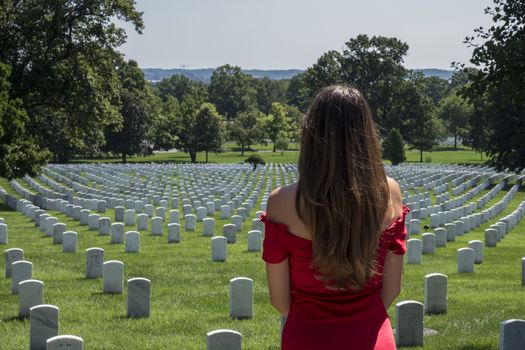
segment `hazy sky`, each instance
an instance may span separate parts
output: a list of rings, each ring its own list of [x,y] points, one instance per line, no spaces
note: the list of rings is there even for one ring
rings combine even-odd
[[[260,0],[137,0],[137,9],[144,12],[145,31],[140,36],[127,24],[128,42],[119,49],[129,58],[137,60],[142,68],[213,68],[227,63],[245,68],[273,69],[308,68],[325,52],[332,49],[341,51],[345,42],[359,34],[393,36],[407,43],[410,47],[404,63],[407,68],[434,68],[449,69],[452,61],[467,62],[473,50],[461,42],[468,35],[472,35],[475,27],[490,25],[492,19],[483,12],[484,8],[492,4],[490,0]]]

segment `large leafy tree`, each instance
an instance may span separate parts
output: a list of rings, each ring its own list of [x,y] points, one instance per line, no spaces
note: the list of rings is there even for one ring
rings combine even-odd
[[[417,149],[420,153],[420,162],[423,162],[423,151],[432,151],[444,134],[444,130],[441,123],[437,119],[433,117],[433,103],[431,98],[425,93],[423,77],[421,73],[411,72],[398,91],[398,95],[403,104],[399,105],[397,112],[404,116],[400,121],[402,135],[412,149]]]
[[[20,100],[29,117],[28,126],[39,144],[48,146],[57,161],[67,161],[74,153],[97,148],[104,142],[103,130],[106,125],[120,122],[120,80],[115,68],[121,58],[116,49],[125,42],[126,36],[124,29],[117,27],[112,19],[116,18],[132,23],[137,31],[141,32],[143,25],[141,14],[135,10],[135,2],[131,0],[110,1],[104,0],[81,1],[29,0],[5,0],[0,3],[0,60],[12,67],[11,86],[12,97]]]
[[[173,96],[167,96],[164,102],[161,101],[159,96],[155,95],[160,101],[156,104],[159,106],[160,110],[152,121],[152,126],[150,129],[148,138],[150,139],[153,144],[153,150],[168,150],[176,146],[177,136],[177,127],[180,120],[180,106],[177,98]]]
[[[402,100],[398,94],[405,82],[408,73],[403,66],[403,58],[407,53],[409,45],[397,39],[380,36],[369,37],[365,35],[358,35],[357,37],[349,40],[345,45],[340,59],[341,69],[341,81],[359,88],[365,96],[371,108],[373,115],[383,128],[385,132],[398,125],[400,121],[404,116],[396,113],[406,101]]]
[[[286,98],[286,94],[288,83],[286,80],[276,80],[266,77],[258,79],[253,79],[253,85],[255,89],[256,93],[256,98],[258,109],[265,114],[270,113],[271,107],[273,102],[277,102],[284,103]]]
[[[213,104],[209,103],[204,103],[196,113],[194,125],[194,130],[188,131],[196,134],[196,144],[197,142],[196,150],[205,152],[205,161],[208,162],[208,152],[220,152],[223,140],[224,132],[223,118],[219,114]]]
[[[106,133],[106,144],[105,149],[122,155],[122,162],[126,163],[126,157],[135,154],[143,154],[147,152],[149,146],[147,140],[148,130],[153,117],[154,109],[148,104],[150,97],[150,93],[142,71],[138,66],[137,62],[133,61],[122,62],[118,70],[121,81],[121,89],[120,96],[121,104],[120,113],[122,117],[122,123],[117,125],[110,125]]]
[[[448,133],[454,137],[454,149],[457,149],[457,140],[458,136],[463,136],[466,134],[467,124],[469,119],[469,115],[472,113],[472,109],[470,105],[460,97],[454,94],[451,94],[440,101],[440,103],[436,111],[436,117],[445,123]]]
[[[9,66],[0,63],[0,177],[12,178],[21,177],[26,174],[33,175],[39,172],[41,167],[46,161],[49,155],[47,151],[39,148],[34,141],[34,138],[26,131],[26,124],[29,119],[26,112],[21,106],[21,101],[11,99],[9,95],[10,84],[8,80],[10,72]]]
[[[157,83],[155,87],[159,95],[162,99],[164,101],[171,97],[175,97],[179,101],[181,101],[185,95],[191,94],[192,91],[195,85],[198,85],[199,83],[194,81],[189,78],[179,74],[164,79]]]
[[[219,113],[225,117],[228,122],[236,118],[238,113],[249,109],[256,104],[256,91],[251,84],[252,77],[242,72],[240,67],[227,65],[219,66],[212,74],[211,81],[208,89],[209,93],[209,101],[215,105]]]
[[[485,122],[488,130],[486,147],[491,163],[499,168],[521,168],[525,166],[525,143],[522,138],[525,133],[525,64],[525,0],[494,0],[494,5],[486,9],[486,13],[491,15],[494,23],[490,28],[486,29],[481,27],[475,30],[475,35],[466,39],[467,43],[475,46],[470,62],[480,70],[469,73],[470,83],[462,91],[463,96],[467,97],[475,107],[477,115],[481,114],[483,118],[475,118]]]
[[[241,112],[230,125],[230,136],[241,148],[241,156],[244,156],[245,148],[259,141],[262,137],[262,128],[261,123],[265,116],[258,109],[253,109]]]
[[[190,93],[183,96],[180,106],[180,118],[177,124],[177,147],[188,153],[192,163],[196,163],[196,158],[197,152],[202,150],[200,143],[201,140],[200,135],[199,125],[196,118],[197,114],[201,108],[207,101],[206,99],[207,95],[206,90],[198,86],[194,86]]]
[[[273,103],[271,112],[268,116],[264,118],[262,122],[263,128],[266,134],[273,144],[273,152],[276,152],[277,145],[276,144],[278,140],[288,140],[290,137],[292,123],[290,115],[287,112],[286,106],[280,103]]]

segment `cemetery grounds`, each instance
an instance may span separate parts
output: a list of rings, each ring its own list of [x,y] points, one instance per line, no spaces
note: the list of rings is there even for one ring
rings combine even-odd
[[[54,183],[71,189],[64,180],[72,180],[70,170],[85,180],[85,189],[103,190],[103,185],[92,176],[120,174],[135,179],[135,185],[161,183],[160,179],[172,182],[158,191],[181,196],[181,182],[187,190],[205,191],[214,175],[218,182],[239,194],[245,183],[254,183],[252,191],[261,186],[255,203],[237,236],[237,243],[227,245],[227,261],[211,262],[211,238],[202,236],[202,222],[197,222],[196,232],[185,232],[181,197],[177,208],[172,208],[170,200],[167,210],[178,209],[181,215],[181,243],[167,243],[166,221],[162,236],[151,236],[151,219],[148,230],[141,232],[139,253],[125,253],[123,244],[110,244],[108,236],[103,236],[56,210],[47,210],[69,229],[78,233],[78,249],[76,253],[62,253],[62,245],[53,245],[51,238],[44,235],[30,218],[0,203],[0,215],[8,226],[9,240],[1,249],[24,248],[24,259],[33,262],[33,278],[44,282],[44,303],[60,307],[59,334],[74,334],[84,339],[86,349],[205,349],[207,332],[217,329],[230,329],[241,332],[243,349],[279,349],[280,316],[269,304],[264,266],[260,252],[247,252],[247,235],[266,195],[274,188],[294,181],[296,174],[291,153],[286,163],[268,165],[254,174],[248,164],[215,165],[147,164],[102,169],[96,165],[48,166],[43,176],[31,180],[17,179],[18,191],[6,179],[0,179],[0,187],[8,194],[18,199],[25,193],[36,194],[37,190],[49,193],[57,189],[44,180],[51,179]],[[485,240],[484,230],[501,218],[515,211],[525,199],[525,191],[521,187],[497,216],[430,254],[423,254],[421,264],[405,264],[401,294],[395,302],[410,300],[424,302],[424,276],[433,272],[448,275],[448,311],[444,314],[424,315],[424,327],[438,331],[436,335],[425,337],[423,349],[497,349],[500,323],[505,320],[525,318],[525,287],[521,283],[521,260],[525,253],[525,218],[493,248],[485,247],[483,263],[475,265],[473,273],[457,273],[457,249],[467,247],[470,240]],[[474,188],[471,184],[458,194],[453,194],[453,189],[477,177],[476,185],[490,179],[491,184],[466,203],[475,202],[504,180],[506,185],[476,213],[494,206],[505,196],[516,181],[515,177],[502,174],[483,166],[430,165],[408,164],[389,171],[401,183],[406,199],[427,193],[432,205],[439,199],[432,189],[424,190],[425,179],[443,179],[450,201],[460,197]],[[102,279],[85,279],[85,250],[92,247],[104,248],[104,260],[123,261],[125,281],[136,276],[151,279],[151,314],[149,318],[133,319],[126,317],[126,285],[122,294],[102,294]],[[18,318],[18,296],[11,294],[11,280],[4,277],[5,261],[2,257],[0,266],[0,349],[27,349],[29,344],[29,320]],[[240,320],[229,318],[229,280],[236,277],[253,278],[253,318]],[[215,236],[222,235],[222,226],[232,222],[228,219],[220,219],[220,212],[214,212]],[[109,208],[99,216],[115,219],[114,209]],[[422,227],[431,223],[428,217],[421,219],[421,232],[433,232]],[[394,328],[396,323],[394,304],[388,311]],[[231,167],[219,172],[216,167]],[[421,234],[410,237],[421,239]],[[127,226],[125,231],[136,230]]]

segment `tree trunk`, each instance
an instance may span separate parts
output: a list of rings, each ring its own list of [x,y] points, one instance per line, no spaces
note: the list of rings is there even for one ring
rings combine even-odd
[[[481,157],[481,161],[483,161],[483,151],[480,152]]]
[[[205,151],[205,159],[206,157],[205,162],[208,163],[208,151]]]
[[[126,163],[126,160],[127,156],[125,152],[123,152],[122,155],[122,163]]]
[[[423,160],[423,148],[420,148],[420,161],[422,164]]]
[[[457,135],[455,132],[454,137],[454,149],[457,150]]]
[[[196,151],[190,151],[188,152],[190,156],[190,158],[192,163],[196,163]]]
[[[276,140],[273,140],[273,152],[276,152]]]
[[[244,156],[244,143],[241,143],[241,156]]]

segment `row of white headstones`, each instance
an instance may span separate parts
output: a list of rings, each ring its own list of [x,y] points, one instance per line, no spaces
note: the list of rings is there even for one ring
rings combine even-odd
[[[446,311],[446,276],[437,274],[433,274],[425,277],[425,308],[426,312],[432,312],[437,313]],[[404,302],[399,304],[397,315],[398,317],[398,344],[403,346],[405,342],[407,346],[408,345],[415,345],[412,343],[418,343],[417,339],[409,339],[403,340],[403,322],[399,322],[403,319],[405,319],[403,316],[406,311],[407,315],[406,319],[409,319],[414,320],[412,313],[416,311],[409,311],[415,308],[411,302]],[[447,207],[464,205],[465,201],[470,199],[479,192],[486,187],[487,182],[483,182],[482,185],[478,186],[475,190],[468,193],[462,196],[458,200],[457,198],[452,201],[450,200],[441,205],[440,208]],[[419,184],[417,183],[428,176],[428,171],[424,172],[418,176],[414,176],[414,172],[407,173],[407,176],[405,177],[401,174],[397,174],[396,179],[397,177],[402,185],[403,185],[406,178],[412,181],[409,185]],[[508,203],[517,190],[513,188],[513,190],[509,192],[508,197],[506,202],[502,200],[504,202],[500,204],[502,205],[492,206],[498,212],[494,214],[494,211],[488,211],[491,215],[486,216],[482,216],[480,221],[484,219],[488,220],[498,214]],[[417,247],[420,246],[417,242],[412,239],[408,241],[408,255],[409,263],[412,263],[417,260],[417,255],[418,250]],[[457,183],[458,180],[465,180],[465,175],[456,176],[452,181],[454,185],[458,185],[459,188],[465,189],[473,186],[477,181],[472,181],[472,177],[464,183],[462,184]],[[498,189],[490,192],[487,196],[489,198],[483,198],[478,201],[478,208],[480,207],[479,203],[482,202],[481,207],[488,202],[491,198],[495,196],[498,191],[504,186],[499,185],[494,189]],[[422,209],[428,209],[423,205],[421,199],[417,204],[414,202],[409,202],[409,207],[417,207],[419,212],[424,210]],[[428,193],[424,193],[426,194],[411,196],[404,197],[408,200],[420,199],[418,197],[426,196],[427,201],[424,203],[429,203]],[[469,262],[474,259],[470,259],[470,250],[469,253],[469,258],[465,259],[462,252],[458,255],[462,257],[459,261],[458,267],[466,260]],[[427,235],[437,235],[439,231],[435,234],[429,233],[425,233],[423,239],[426,241],[432,242],[432,237]],[[189,201],[188,199],[183,199],[183,204],[190,207],[190,209],[198,209],[202,207],[197,206],[197,207],[189,205],[189,203],[184,203],[184,200]],[[409,230],[412,231],[412,226],[413,228],[419,219],[413,219],[417,221],[410,221]],[[263,199],[263,203],[268,194],[268,189],[271,185],[271,183],[267,183],[267,190]],[[185,214],[185,221],[192,221],[191,216],[187,218],[186,215],[194,215],[192,214]],[[447,237],[452,237],[452,233],[448,234],[449,231],[456,232],[447,228]],[[432,215],[444,214],[442,211],[437,213],[430,213],[432,222]],[[468,206],[463,206],[463,212],[465,212],[465,208],[472,208],[472,204]],[[431,169],[433,175],[434,175],[432,179],[436,179],[435,173],[435,169]],[[449,213],[453,213],[453,211],[445,211],[445,219]],[[176,212],[170,211],[170,221],[172,221],[171,216]],[[442,194],[442,187],[446,184],[440,184],[441,189],[439,190]],[[263,177],[259,177],[259,185],[261,182]],[[146,219],[150,216],[147,212],[145,215]],[[192,198],[194,205],[197,200],[194,198]],[[427,208],[429,209],[426,213],[431,212],[432,208]],[[286,175],[284,178],[286,183],[288,178]],[[214,237],[214,239],[220,238],[224,239],[225,237]],[[204,208],[208,214],[209,206],[208,208]],[[422,329],[422,315],[421,317],[421,331]],[[204,220],[213,218],[204,218],[200,217]],[[417,234],[419,232],[410,232],[413,234]],[[160,209],[165,208],[162,206],[156,209]],[[414,325],[409,325],[410,330]],[[132,205],[136,205],[136,201],[134,201]],[[479,212],[473,215],[481,215]],[[445,221],[445,225],[451,224]],[[249,212],[247,208],[239,208],[241,209],[245,209]],[[445,283],[443,283],[443,276],[445,279]],[[422,341],[422,330],[421,332],[421,343]],[[450,173],[447,178],[450,179]],[[177,222],[178,220],[178,211],[177,213]],[[427,244],[424,246],[428,246],[432,244]],[[410,334],[414,334],[414,332],[409,332]],[[474,220],[474,224],[478,221]],[[441,292],[445,289],[445,293]],[[172,224],[179,224],[177,223],[169,223]],[[244,215],[237,215],[242,217]],[[466,228],[466,225],[462,226]],[[458,233],[459,236],[462,233]],[[445,309],[443,311],[443,305]],[[152,221],[155,219],[157,218],[153,218]],[[95,227],[94,223],[92,226]],[[268,168],[266,170],[268,173]],[[453,179],[455,177],[452,175]],[[422,185],[419,183],[420,187]],[[227,198],[222,198],[223,200]],[[434,210],[436,207],[434,205]],[[231,226],[236,226],[232,224]],[[421,254],[419,252],[419,257]],[[433,304],[435,306],[430,306]],[[415,332],[418,334],[420,332]],[[246,184],[246,181],[243,182]],[[242,211],[239,213],[242,214]],[[467,175],[467,179],[469,178]],[[31,183],[30,181],[27,183]],[[114,223],[113,225],[118,223]],[[191,229],[191,225],[189,228]],[[435,295],[431,295],[434,293]],[[443,300],[445,301],[443,304]],[[427,304],[429,305],[427,308]],[[420,228],[420,221],[419,226]],[[144,227],[145,225],[141,226]],[[89,224],[89,218],[88,221]]]

